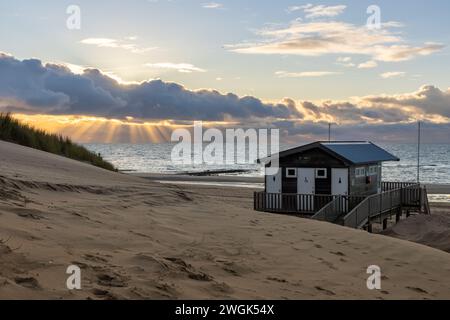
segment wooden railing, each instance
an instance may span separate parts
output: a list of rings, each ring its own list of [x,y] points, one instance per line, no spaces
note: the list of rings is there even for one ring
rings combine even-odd
[[[400,189],[412,186],[417,185],[417,183],[411,182],[382,182],[382,192],[386,192],[388,191]]]
[[[384,192],[367,197],[361,196],[306,195],[300,194],[280,194],[261,192],[255,192],[254,197],[254,209],[257,211],[279,213],[307,215],[312,216],[313,219],[336,223],[353,228],[362,228],[375,218],[391,214],[397,211],[406,210],[418,210],[423,213],[430,214],[430,210],[428,199],[427,190],[419,184],[409,183],[387,182],[382,184]]]
[[[412,184],[405,187],[388,191],[368,197],[343,218],[343,225],[348,227],[357,228],[361,228],[369,222],[373,218],[402,207],[421,207],[422,187],[418,184]]]
[[[336,222],[342,215],[346,214],[351,211],[363,201],[364,201],[365,197],[361,196],[338,196],[332,201],[327,205],[317,212],[312,218],[316,220],[331,222]]]
[[[254,197],[254,210],[258,211],[278,213],[303,214],[308,215],[313,215],[336,198],[338,196],[324,195],[315,195],[293,194],[280,194],[261,192],[255,192]]]

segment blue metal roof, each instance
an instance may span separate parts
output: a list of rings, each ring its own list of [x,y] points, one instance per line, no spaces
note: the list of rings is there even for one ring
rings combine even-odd
[[[343,158],[354,164],[363,164],[376,162],[389,161],[399,161],[400,159],[391,154],[385,150],[379,147],[372,143],[368,142],[321,142],[320,144],[334,153]]]

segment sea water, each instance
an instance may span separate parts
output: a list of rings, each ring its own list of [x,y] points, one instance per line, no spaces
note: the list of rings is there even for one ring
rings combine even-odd
[[[171,161],[171,152],[175,144],[168,143],[160,144],[85,144],[87,148],[101,155],[116,166],[119,170],[142,173],[173,174],[210,171],[230,171],[234,175],[251,176],[249,177],[263,176],[262,166],[256,163],[242,164],[188,165],[177,164]],[[450,145],[444,144],[425,144],[421,146],[420,169],[420,182],[434,184],[450,184]],[[383,181],[417,181],[417,144],[378,144],[399,158],[401,162],[386,162],[383,166]],[[236,150],[240,157],[245,155],[246,150]],[[284,145],[279,148],[283,150],[294,146]]]

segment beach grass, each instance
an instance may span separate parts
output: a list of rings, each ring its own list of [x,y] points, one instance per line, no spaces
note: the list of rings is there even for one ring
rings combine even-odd
[[[37,129],[16,119],[9,113],[0,113],[0,139],[9,142],[55,154],[79,161],[86,162],[98,167],[112,171],[117,171],[115,167],[110,163],[104,160],[100,154],[97,154],[88,150],[84,147],[73,142],[68,137],[64,137],[61,135],[51,134],[43,130]]]

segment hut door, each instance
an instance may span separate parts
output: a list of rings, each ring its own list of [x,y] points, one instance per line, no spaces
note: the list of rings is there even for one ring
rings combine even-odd
[[[281,167],[276,175],[267,175],[266,173],[266,192],[269,193],[278,194],[282,192],[282,170]]]
[[[282,205],[281,193],[282,191],[282,170],[281,167],[276,175],[268,175],[266,171],[266,209],[273,210],[277,211],[281,209]]]
[[[348,169],[332,169],[332,195],[348,195]]]
[[[299,169],[298,170],[298,185],[297,189],[299,194],[311,195],[315,193],[315,169],[309,168],[301,168]]]
[[[309,196],[315,194],[315,168],[299,168],[298,171],[298,186],[297,188],[299,196],[298,197],[298,211],[303,212],[314,212],[314,206],[315,208],[314,200],[314,196]]]

